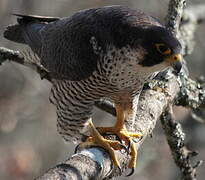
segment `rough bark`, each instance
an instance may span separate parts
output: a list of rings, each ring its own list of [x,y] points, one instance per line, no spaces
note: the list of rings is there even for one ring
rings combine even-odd
[[[194,108],[199,107],[203,107],[205,99],[205,91],[200,84],[183,75],[177,78],[174,74],[169,75],[164,73],[157,77],[155,81],[147,84],[140,97],[137,116],[133,127],[127,127],[130,129],[143,134],[143,138],[137,142],[137,147],[138,149],[146,137],[151,133],[155,126],[157,120],[162,116],[162,123],[171,150],[177,166],[179,166],[182,173],[182,179],[195,179],[195,175],[196,171],[195,167],[191,165],[190,161],[186,161],[187,166],[181,166],[181,161],[176,157],[180,156],[185,157],[186,150],[181,150],[182,146],[171,146],[178,141],[182,144],[184,144],[183,134],[181,128],[177,126],[178,128],[167,120],[173,120],[167,110],[170,105],[176,104]],[[101,147],[93,147],[86,149],[80,150],[75,154],[64,162],[50,169],[42,176],[38,178],[38,180],[51,179],[65,179],[78,180],[82,179],[86,180],[97,179],[109,179],[114,176],[118,176],[121,174],[118,169],[113,171],[112,161],[107,153]],[[205,17],[205,5],[193,6],[186,9],[183,14],[183,9],[185,4],[185,0],[170,0],[168,14],[166,18],[166,25],[175,33],[182,43],[184,48],[184,55],[191,53],[191,49],[193,49],[193,41],[194,33],[198,24],[204,21]],[[0,48],[0,63],[2,63],[6,60],[14,61],[23,65],[28,66],[38,72],[42,78],[50,80],[49,74],[39,65],[24,59],[18,51],[15,51],[4,48]],[[113,104],[105,100],[103,100],[96,103],[96,106],[111,114],[115,115],[115,110]],[[129,160],[129,155],[125,152],[116,152],[120,160],[122,171],[125,171]],[[180,135],[172,139],[173,132]],[[186,149],[184,145],[182,149]],[[187,158],[190,154],[192,153],[188,153]]]
[[[183,180],[196,180],[196,168],[201,165],[202,161],[198,161],[195,165],[192,165],[191,159],[192,157],[197,155],[198,154],[197,152],[188,150],[184,143],[185,137],[185,135],[180,124],[181,123],[176,122],[174,118],[173,112],[171,107],[167,106],[169,107],[163,113],[161,117],[161,122],[165,133],[167,138],[167,141],[171,150],[173,157],[174,160],[176,164],[179,168],[181,172]]]

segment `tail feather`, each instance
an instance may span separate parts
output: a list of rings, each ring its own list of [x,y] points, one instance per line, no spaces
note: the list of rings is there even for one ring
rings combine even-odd
[[[19,14],[13,13],[15,14],[11,14],[16,16],[20,18],[17,19],[19,24],[23,23],[27,23],[31,22],[35,23],[36,22],[47,22],[47,23],[55,21],[61,19],[58,17],[42,16],[32,15],[25,15]]]
[[[14,24],[16,25],[11,25],[6,28],[3,35],[4,35],[5,38],[12,41],[20,43],[26,43],[22,35],[22,31],[19,24]]]
[[[27,33],[31,33],[37,30],[38,30],[38,28],[42,27],[43,24],[47,24],[47,23],[55,21],[61,19],[58,17],[50,17],[42,16],[30,15],[12,14],[18,17],[17,20],[18,24],[16,24],[8,26],[4,32],[4,37],[9,40],[20,43],[27,43],[25,39],[25,32]],[[36,24],[36,28],[30,31],[31,32],[26,32],[28,27],[25,26],[28,25],[32,25],[32,24]],[[32,26],[32,27],[33,28],[35,26]]]

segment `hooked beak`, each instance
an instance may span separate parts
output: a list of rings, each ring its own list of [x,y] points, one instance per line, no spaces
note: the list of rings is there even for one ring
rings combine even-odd
[[[168,57],[167,57],[165,61],[171,66],[172,66],[175,71],[177,74],[181,71],[182,67],[182,58],[181,54],[174,54],[172,55]]]

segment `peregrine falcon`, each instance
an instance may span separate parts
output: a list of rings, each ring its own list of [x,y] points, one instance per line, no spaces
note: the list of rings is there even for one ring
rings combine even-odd
[[[113,150],[118,150],[122,149],[122,142],[129,147],[129,151],[131,158],[128,167],[134,169],[136,165],[137,152],[133,138],[139,138],[141,134],[130,132],[126,129],[125,122],[133,124],[137,111],[138,98],[144,84],[153,73],[162,71],[171,65],[178,73],[182,67],[181,46],[179,42],[172,33],[157,20],[141,11],[122,6],[111,6],[107,7],[95,8],[80,11],[69,17],[62,18],[28,15],[18,15],[17,24],[8,26],[4,33],[4,37],[12,41],[28,45],[37,58],[38,63],[46,69],[51,77],[52,85],[50,100],[56,107],[57,111],[57,129],[60,134],[66,141],[81,142],[85,145],[99,145],[109,152],[115,167],[120,167],[119,162]],[[92,122],[93,107],[95,102],[102,98],[109,98],[114,102],[116,110],[117,118],[116,124],[112,127],[95,127]],[[112,133],[117,135],[121,141],[114,141],[108,140],[101,136],[105,133]]]

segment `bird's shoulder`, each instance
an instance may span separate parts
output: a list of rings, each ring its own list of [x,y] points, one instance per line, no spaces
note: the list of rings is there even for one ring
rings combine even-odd
[[[95,8],[80,11],[69,17],[59,19],[59,20],[49,23],[41,30],[43,45],[42,49],[43,54],[42,63],[49,71],[71,80],[80,80],[90,76],[96,68],[101,56],[95,50],[93,44],[93,39],[103,53],[106,53],[106,49],[111,45],[120,48],[130,45],[142,34],[142,27],[152,25],[161,26],[158,20],[139,10],[134,10],[124,6],[107,6],[109,7]],[[138,33],[135,32],[139,29]]]

